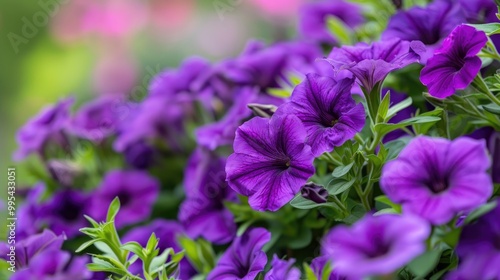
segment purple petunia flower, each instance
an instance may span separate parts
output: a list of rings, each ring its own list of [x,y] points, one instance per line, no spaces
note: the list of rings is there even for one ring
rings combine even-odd
[[[80,280],[84,280],[91,279],[92,275],[91,271],[87,270],[86,265],[90,259],[88,256],[74,257],[68,252],[52,249],[54,250],[46,250],[33,257],[29,266],[25,269],[20,270],[12,275],[11,280],[26,280],[30,279],[45,280],[61,280],[65,279]]]
[[[186,233],[192,238],[202,237],[216,244],[222,244],[230,242],[234,237],[236,233],[236,227],[233,216],[230,211],[224,207],[224,201],[237,202],[236,193],[227,185],[225,169],[226,160],[202,148],[197,148],[189,159],[184,178],[184,185],[186,196],[186,200],[182,203],[179,213],[179,219],[185,228]]]
[[[336,71],[348,70],[356,77],[359,83],[367,92],[371,92],[375,85],[381,83],[390,72],[403,68],[413,63],[418,62],[420,58],[425,52],[425,47],[421,41],[413,41],[409,42],[398,39],[376,42],[370,45],[363,43],[359,43],[353,46],[344,46],[340,48],[334,48],[326,60],[333,66]]]
[[[123,151],[141,141],[151,141],[157,139],[163,140],[169,144],[174,148],[177,148],[179,144],[179,135],[183,134],[183,125],[186,112],[185,113],[185,105],[192,101],[190,100],[183,100],[166,96],[154,96],[146,99],[136,108],[130,112],[130,116],[124,120],[125,124],[120,127],[117,139],[114,143],[114,148],[118,151]]]
[[[24,201],[19,207],[17,214],[18,219],[17,223],[16,236],[21,239],[27,238],[29,236],[36,234],[40,232],[44,224],[40,216],[40,201],[43,194],[45,190],[45,185],[42,183],[38,183],[29,189],[27,193]]]
[[[311,146],[311,151],[317,157],[325,152],[331,152],[334,147],[340,146],[347,141],[353,138],[356,133],[361,131],[365,123],[365,113],[363,103],[356,104],[350,92],[354,79],[343,79],[337,81],[328,77],[323,77],[316,74],[307,74],[306,79],[294,89],[291,97],[291,101],[279,107],[277,114],[292,114],[297,116],[301,120],[305,127],[308,135],[307,143]]]
[[[89,199],[88,195],[79,191],[71,189],[63,189],[53,194],[53,196],[48,200],[42,203],[38,210],[40,211],[37,215],[46,223],[49,228],[57,234],[64,234],[70,238],[80,234],[79,229],[85,227],[87,223],[84,216],[89,210],[88,203],[89,205]]]
[[[267,256],[262,250],[263,246],[270,240],[271,236],[270,232],[263,228],[252,228],[254,229],[249,229],[241,236],[235,239],[231,245],[221,257],[216,266],[207,276],[207,280],[229,279],[240,280],[253,280],[264,268],[267,262]]]
[[[478,279],[497,279],[500,274],[500,247],[498,241],[500,238],[500,223],[498,218],[500,214],[500,200],[496,199],[497,206],[491,211],[482,216],[475,222],[464,227],[462,231],[458,245],[456,250],[458,254],[460,261],[457,271],[453,272],[447,279],[467,280]]]
[[[454,94],[457,89],[465,89],[473,80],[478,73],[481,67],[481,60],[477,55],[487,42],[487,38],[485,33],[467,25],[458,25],[445,40],[440,48],[435,51],[434,55],[428,60],[427,64],[422,70],[420,76],[420,81],[428,87],[430,95],[440,98],[445,98]]]
[[[339,19],[352,29],[364,22],[364,18],[361,12],[360,6],[340,0],[341,1],[323,1],[305,4],[300,11],[299,26],[299,31],[302,37],[309,39],[318,43],[335,44],[337,41],[329,31],[326,26],[327,17],[335,17]]]
[[[109,97],[103,97],[92,101],[82,106],[71,121],[70,127],[70,131],[75,134],[86,139],[100,142],[115,132],[119,122],[127,116],[122,114],[127,114],[130,112],[122,110],[128,106],[123,100],[107,96]]]
[[[422,253],[426,251],[425,241],[429,235],[431,227],[424,221],[417,217],[411,216],[403,216],[389,214],[377,216],[366,216],[350,227],[344,226],[338,226],[333,229],[327,234],[322,243],[322,253],[331,259],[338,273],[351,277],[363,277],[388,274],[395,271]]]
[[[187,99],[193,100],[200,100],[207,108],[211,108],[211,99],[213,98],[214,90],[206,81],[212,73],[212,67],[209,62],[202,58],[196,57],[190,57],[183,61],[178,69],[168,69],[155,76],[151,83],[149,90],[150,96]]]
[[[56,250],[60,249],[65,239],[65,235],[56,235],[51,230],[46,229],[40,233],[28,236],[17,241],[15,245],[15,265],[17,269],[25,268],[31,263],[33,258],[37,255],[46,250]],[[10,248],[11,244],[5,243],[0,243],[0,256],[7,261],[11,261],[9,254],[10,254]]]
[[[19,148],[14,154],[14,160],[21,160],[33,152],[43,154],[43,150],[48,141],[52,139],[61,140],[63,136],[61,132],[66,128],[70,117],[70,108],[74,100],[73,98],[68,98],[59,101],[57,104],[43,108],[39,114],[29,120],[18,132],[16,136]]]
[[[235,132],[238,127],[243,121],[244,119],[248,118],[252,115],[252,111],[246,106],[257,98],[258,91],[254,88],[245,87],[239,89],[237,94],[235,96],[235,102],[223,118],[217,122],[205,125],[200,127],[195,130],[196,139],[198,144],[211,150],[214,150],[220,146],[231,144],[234,140]]]
[[[89,215],[98,221],[103,221],[106,217],[106,210],[114,198],[117,197],[120,199],[121,208],[116,218],[115,223],[118,228],[130,224],[139,222],[148,217],[159,193],[159,182],[145,172],[141,171],[125,171],[115,170],[107,173],[100,185],[94,192],[91,199],[91,206],[89,210]]]
[[[249,196],[249,203],[252,208],[261,211],[269,210],[276,211],[290,201],[315,171],[313,164],[314,157],[309,146],[305,142],[307,134],[303,124],[295,115],[278,116],[274,114],[270,120],[259,117],[255,117],[238,128],[233,146],[234,152],[228,159],[226,166],[227,179],[229,186],[242,195]]]
[[[491,178],[487,171],[490,166],[490,160],[486,152],[485,142],[463,137],[451,141],[444,139],[421,136],[412,140],[400,153],[397,159],[387,163],[383,168],[380,182],[381,188],[393,202],[402,204],[403,212],[416,214],[436,225],[444,224],[461,212],[469,211],[485,203],[492,194],[493,186]]]
[[[183,229],[179,222],[159,219],[153,221],[149,224],[141,227],[136,227],[125,234],[122,239],[123,243],[133,241],[138,242],[141,246],[145,247],[152,233],[154,233],[159,240],[158,248],[160,249],[160,253],[167,248],[172,248],[177,253],[181,251],[182,249],[176,241],[178,236],[183,234]],[[183,258],[180,263],[180,279],[189,279],[197,273],[186,258]],[[139,259],[128,269],[135,275],[142,273],[142,263]]]
[[[415,6],[408,10],[402,10],[391,17],[386,29],[381,36],[383,40],[388,40],[393,38],[397,38],[408,41],[418,40],[425,44],[427,48],[426,54],[421,56],[421,62],[425,64],[428,58],[432,56],[433,52],[456,26],[466,21],[461,8],[461,7],[451,1],[443,0],[436,1],[424,7]]]
[[[152,165],[154,161],[155,149],[149,145],[141,141],[134,144],[128,146],[124,153],[126,162],[133,167],[137,169],[146,169]]]
[[[280,259],[275,253],[271,262],[271,269],[265,274],[264,280],[280,280],[284,279],[295,280],[299,280],[301,275],[300,270],[293,266],[295,259],[289,259],[288,261]]]

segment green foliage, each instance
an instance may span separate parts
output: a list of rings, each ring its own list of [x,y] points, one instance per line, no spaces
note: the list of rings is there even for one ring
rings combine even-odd
[[[145,248],[138,243],[133,241],[122,244],[114,224],[115,218],[120,208],[119,198],[115,198],[110,204],[105,222],[98,223],[90,217],[85,216],[90,223],[92,227],[82,228],[80,231],[92,239],[82,244],[75,252],[81,252],[93,245],[102,253],[96,254],[90,254],[92,257],[92,263],[86,265],[90,271],[110,273],[114,279],[143,279],[147,280],[160,279],[160,280],[171,279],[178,269],[178,265],[184,255],[184,251],[176,253],[172,248],[165,249],[161,254],[158,247],[159,241],[154,232],[150,237]],[[138,275],[134,275],[127,269],[139,259],[142,261],[143,267],[142,277]]]

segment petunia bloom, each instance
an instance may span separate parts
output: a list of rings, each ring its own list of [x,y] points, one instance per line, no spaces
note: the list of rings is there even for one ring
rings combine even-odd
[[[497,205],[494,209],[482,216],[476,221],[471,224],[465,226],[462,231],[458,245],[456,250],[460,260],[458,270],[449,275],[448,279],[497,279],[500,274],[500,248],[498,241],[500,238],[500,223],[498,218],[500,214],[500,200],[496,200]]]
[[[294,89],[291,97],[291,101],[279,107],[277,114],[292,114],[297,116],[305,126],[308,136],[307,142],[311,147],[312,152],[316,157],[325,152],[329,152],[333,151],[334,147],[340,146],[347,141],[353,138],[356,133],[361,131],[365,123],[365,111],[362,103],[356,104],[351,94],[351,90],[354,80],[352,79],[342,79],[337,81],[329,77],[325,77],[314,74],[307,74],[306,79]]]
[[[393,38],[397,38],[408,41],[416,40],[420,41],[426,45],[427,49],[426,53],[421,58],[421,62],[425,63],[429,57],[431,57],[434,51],[455,27],[465,21],[465,19],[460,6],[452,1],[436,1],[424,7],[416,6],[406,10],[401,10],[391,17],[387,26],[381,36],[383,40],[388,40]]]
[[[299,31],[302,37],[309,39],[318,43],[334,44],[338,41],[327,28],[326,20],[330,17],[336,17],[350,27],[353,28],[361,24],[364,20],[360,6],[340,0],[341,1],[322,1],[305,4],[300,11],[299,24]]]
[[[31,263],[33,258],[37,255],[46,250],[60,249],[65,239],[65,235],[56,235],[51,231],[47,229],[40,233],[31,235],[24,238],[16,242],[15,251],[15,265],[17,269],[20,269],[26,267]],[[6,243],[0,243],[0,252],[1,257],[7,261],[10,261],[8,254],[10,249],[10,244]]]
[[[107,97],[102,97],[99,99],[94,100],[82,106],[71,121],[70,128],[71,132],[83,138],[98,142],[103,140],[114,133],[115,133],[119,121],[125,118],[128,111],[122,110],[129,106],[126,102],[118,98],[109,96]]]
[[[274,255],[271,264],[271,269],[265,274],[264,280],[279,280],[283,279],[298,280],[300,279],[301,274],[299,269],[293,266],[295,259],[284,260],[280,259],[277,255]]]
[[[44,148],[48,141],[54,139],[62,143],[63,139],[61,133],[68,125],[70,116],[70,108],[74,100],[73,98],[68,98],[59,101],[57,104],[46,107],[37,115],[28,121],[17,133],[16,138],[19,148],[14,154],[14,160],[21,160],[30,154],[35,152],[42,154]]]
[[[32,258],[31,262],[27,268],[18,271],[11,276],[10,280],[25,280],[29,279],[46,280],[61,279],[84,280],[91,279],[93,273],[87,269],[86,265],[91,259],[87,256],[80,256],[72,257],[69,252],[54,249],[52,250],[45,250]]]
[[[230,242],[234,237],[236,233],[236,225],[232,214],[224,205],[224,201],[237,202],[237,197],[235,192],[230,188],[225,180],[226,176],[225,167],[226,160],[202,148],[198,148],[193,153],[188,162],[184,178],[184,187],[186,195],[186,200],[181,204],[179,214],[179,219],[185,229],[187,235],[193,238],[202,237],[216,244],[224,244]]]
[[[88,194],[72,189],[65,189],[55,192],[49,200],[42,203],[36,216],[40,217],[55,234],[64,234],[70,238],[74,237],[80,234],[79,229],[84,227],[88,224],[84,217],[89,208],[89,198]]]
[[[350,227],[341,225],[334,228],[324,238],[322,244],[322,254],[329,257],[334,265],[335,269],[339,273],[348,277],[363,277],[390,274],[421,254],[426,251],[425,241],[429,236],[431,227],[423,220],[414,216],[403,216],[388,214],[377,216],[366,216]]]
[[[147,225],[139,227],[136,227],[125,234],[122,239],[122,243],[133,241],[138,242],[141,246],[146,247],[148,240],[153,232],[159,240],[158,247],[160,249],[160,253],[167,248],[172,248],[177,253],[181,251],[182,249],[176,241],[178,237],[184,233],[183,228],[178,222],[169,220],[157,219]],[[195,270],[186,258],[183,258],[180,262],[180,279],[189,279],[196,274]],[[130,266],[129,271],[131,271],[134,275],[142,273],[142,262],[139,260]]]
[[[261,211],[269,210],[276,211],[290,201],[315,171],[313,164],[314,157],[309,146],[305,143],[307,134],[303,124],[295,115],[278,116],[276,114],[270,119],[255,117],[238,128],[233,146],[235,152],[228,158],[226,166],[227,180],[230,187],[239,193],[249,197],[249,204],[253,209]]]
[[[381,83],[390,72],[403,68],[413,63],[418,62],[420,58],[425,52],[425,47],[423,43],[419,41],[404,41],[396,38],[389,40],[377,42],[370,45],[363,43],[358,43],[353,46],[344,46],[340,48],[334,48],[326,60],[334,67],[337,72],[347,70],[353,73],[359,83],[367,92],[371,92],[375,85]]]
[[[264,268],[267,262],[267,256],[262,250],[263,246],[270,240],[271,236],[270,232],[263,228],[253,228],[247,230],[243,235],[235,239],[231,245],[221,257],[213,270],[207,275],[207,280],[229,279],[240,280],[253,280]]]
[[[493,184],[490,176],[487,172],[490,166],[490,160],[486,152],[486,146],[484,141],[479,141],[464,137],[456,139],[452,141],[440,138],[433,138],[425,136],[419,136],[411,141],[400,153],[397,159],[387,163],[383,168],[380,182],[381,188],[393,202],[402,204],[403,212],[416,214],[436,225],[447,223],[459,213],[469,211],[486,202],[493,192]]]
[[[89,210],[90,216],[99,221],[105,220],[106,216],[106,209],[116,196],[120,199],[121,208],[116,218],[115,223],[117,227],[122,227],[126,225],[142,221],[143,219],[148,218],[158,195],[160,186],[158,181],[143,171],[125,171],[115,170],[107,173],[103,179],[100,185],[94,192],[91,199],[91,206]]]
[[[445,40],[440,48],[436,50],[433,56],[427,61],[427,65],[422,70],[420,76],[420,81],[428,87],[430,95],[440,98],[445,98],[454,94],[457,89],[465,89],[473,80],[479,72],[481,68],[481,60],[477,55],[485,45],[488,39],[483,31],[478,31],[473,27],[466,25],[458,25]]]

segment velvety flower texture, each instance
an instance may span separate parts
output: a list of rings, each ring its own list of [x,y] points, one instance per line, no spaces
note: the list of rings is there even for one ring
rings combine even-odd
[[[125,101],[115,97],[111,97],[102,97],[99,99],[94,100],[82,106],[71,121],[70,128],[71,132],[81,137],[94,141],[101,141],[115,132],[119,121],[123,118],[125,118],[125,114],[129,112],[124,110],[124,109],[128,110],[128,105]]]
[[[269,210],[276,211],[290,201],[315,171],[313,164],[314,157],[309,146],[305,143],[307,135],[304,127],[300,120],[293,115],[278,116],[274,114],[270,120],[265,118],[255,117],[238,128],[233,146],[235,152],[228,158],[226,166],[227,179],[229,186],[239,193],[249,197],[249,204],[253,209],[261,211]]]
[[[354,79],[342,79],[337,81],[329,77],[325,77],[314,74],[307,74],[306,79],[294,89],[291,97],[291,101],[279,107],[277,114],[292,114],[297,116],[305,126],[308,136],[307,142],[311,147],[312,152],[316,157],[325,152],[329,152],[333,151],[334,147],[340,146],[347,141],[353,138],[355,134],[363,128],[366,119],[363,103],[356,104],[352,96],[350,91],[354,82]]]
[[[214,93],[209,83],[205,83],[206,79],[211,75],[212,68],[208,61],[202,58],[196,57],[190,57],[183,61],[178,69],[168,69],[155,76],[149,88],[149,92],[150,96],[160,96],[164,97],[189,99],[202,101],[202,104],[208,107],[211,107],[211,99]]]
[[[327,28],[326,23],[328,17],[335,17],[339,19],[349,27],[353,28],[360,24],[365,20],[361,12],[360,6],[340,0],[337,1],[326,1],[312,2],[304,5],[300,10],[299,27],[299,31],[302,37],[312,40],[318,43],[335,44],[337,41]]]
[[[61,140],[61,133],[64,128],[66,128],[69,122],[70,112],[70,108],[74,100],[73,98],[61,99],[57,104],[43,108],[40,113],[29,120],[17,133],[16,138],[19,148],[14,154],[14,160],[21,160],[33,152],[42,153],[47,142],[53,138],[57,138],[57,140]]]
[[[183,120],[185,116],[184,106],[188,101],[178,99],[167,96],[152,96],[143,101],[138,107],[131,110],[126,118],[123,125],[119,128],[118,136],[114,144],[114,148],[118,151],[122,152],[138,142],[143,141],[151,141],[158,139],[168,143],[175,149],[179,143],[178,138],[183,132]]]
[[[387,163],[383,168],[380,182],[381,188],[393,202],[402,204],[403,212],[413,213],[437,225],[446,223],[461,212],[469,211],[485,203],[492,194],[493,186],[491,178],[487,171],[490,166],[490,160],[486,152],[485,142],[475,140],[465,137],[459,138],[452,141],[440,138],[433,138],[425,136],[419,136],[411,141],[400,153],[397,159]]]
[[[418,62],[420,58],[425,52],[425,47],[423,43],[419,41],[406,41],[395,39],[377,42],[370,45],[363,43],[358,43],[353,46],[344,46],[340,48],[334,48],[326,60],[333,66],[336,71],[348,70],[357,78],[359,83],[366,91],[370,92],[378,82],[382,82],[389,73],[395,70],[403,68],[413,63]]]
[[[462,231],[458,245],[456,250],[458,254],[460,262],[457,271],[451,274],[448,279],[466,280],[481,279],[498,279],[500,272],[500,246],[498,240],[500,240],[500,222],[498,218],[500,214],[500,200],[496,199],[497,205],[494,209],[478,219],[477,221],[464,227]]]
[[[388,274],[398,269],[425,251],[425,241],[430,233],[431,227],[423,220],[414,216],[403,216],[389,214],[377,216],[366,216],[350,227],[344,226],[338,226],[332,229],[325,237],[322,243],[322,253],[330,258],[335,267],[335,270],[339,273],[348,277],[363,277]]]
[[[162,253],[166,248],[172,248],[176,253],[181,251],[182,249],[176,241],[178,236],[183,234],[183,228],[178,222],[169,220],[157,219],[147,225],[140,227],[136,227],[125,234],[122,239],[123,243],[134,241],[138,242],[141,246],[145,247],[152,233],[154,232],[159,241],[158,247]],[[180,263],[180,272],[179,279],[189,279],[197,273],[186,258],[183,258]],[[141,259],[132,264],[129,270],[135,275],[142,274],[142,264]]]
[[[429,57],[431,57],[435,49],[440,46],[443,39],[458,25],[465,22],[465,18],[459,5],[447,0],[438,0],[424,7],[415,6],[407,10],[401,10],[391,17],[386,29],[381,36],[383,40],[388,40],[394,38],[399,38],[408,41],[416,40],[420,41],[426,45],[427,49],[426,53],[421,58],[421,62],[425,63]]]
[[[186,233],[192,238],[202,237],[216,244],[224,244],[230,242],[234,237],[236,233],[236,227],[233,216],[230,211],[224,207],[224,201],[237,202],[237,197],[235,192],[230,188],[225,180],[226,176],[225,168],[226,160],[202,148],[198,148],[193,153],[188,162],[184,178],[184,187],[186,195],[186,200],[181,204],[179,214],[179,219],[185,228]]]
[[[285,260],[280,259],[275,253],[271,262],[271,269],[265,274],[264,280],[280,280],[284,279],[293,280],[299,280],[301,275],[300,270],[293,266],[295,259]]]
[[[68,279],[75,280],[83,280],[92,279],[92,272],[86,269],[86,265],[90,260],[89,256],[74,257],[73,258],[69,252],[58,250],[45,250],[31,259],[30,265],[25,269],[20,270],[12,275],[11,280],[29,280],[33,279],[40,280],[64,280]]]
[[[253,228],[247,230],[243,235],[235,239],[231,245],[221,257],[212,272],[207,276],[207,280],[229,279],[240,280],[252,280],[256,278],[257,274],[263,270],[267,262],[267,256],[262,250],[263,246],[270,240],[271,236],[270,232],[263,228]]]
[[[445,40],[440,48],[435,51],[434,55],[428,60],[427,64],[422,70],[420,76],[420,81],[428,87],[430,95],[440,98],[445,98],[453,94],[458,89],[465,89],[473,80],[478,73],[481,67],[481,60],[477,55],[487,42],[487,38],[484,32],[476,30],[475,28],[467,25],[458,25]]]
[[[61,248],[62,245],[65,239],[65,235],[56,235],[51,230],[46,229],[40,233],[31,235],[16,242],[16,268],[19,269],[27,267],[31,263],[33,258],[37,255],[45,250],[52,250]],[[9,260],[7,255],[10,251],[9,247],[12,246],[11,245],[2,242],[0,245],[0,255],[2,259]]]
[[[106,217],[107,208],[115,197],[119,197],[121,206],[115,221],[116,227],[122,227],[126,225],[136,223],[148,218],[158,195],[160,186],[158,181],[147,173],[142,171],[127,171],[115,170],[107,173],[99,186],[92,195],[91,204],[89,211],[89,216],[93,217],[96,221],[104,221]]]
[[[85,227],[88,223],[83,216],[89,211],[89,198],[87,194],[73,189],[64,189],[54,193],[52,197],[47,201],[42,203],[36,216],[40,217],[45,222],[49,228],[57,234],[64,234],[70,238],[80,234],[79,229]]]

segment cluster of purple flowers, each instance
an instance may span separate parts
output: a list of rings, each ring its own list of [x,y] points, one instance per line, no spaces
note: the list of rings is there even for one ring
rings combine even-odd
[[[134,241],[146,248],[152,232],[159,238],[158,249],[186,250],[175,276],[179,279],[198,277],[215,280],[222,279],[362,279],[376,277],[451,279],[500,279],[500,236],[498,188],[500,181],[500,103],[496,94],[500,89],[481,69],[495,66],[495,36],[484,32],[478,24],[499,21],[490,11],[497,7],[488,1],[436,0],[427,5],[396,10],[377,41],[342,45],[326,26],[330,18],[342,21],[354,38],[357,29],[377,22],[363,16],[364,6],[343,1],[324,0],[304,5],[299,22],[301,40],[268,44],[251,40],[239,56],[214,63],[197,57],[188,58],[176,69],[166,69],[152,79],[146,96],[126,99],[102,98],[88,102],[72,114],[72,97],[44,109],[19,130],[17,161],[36,154],[48,174],[23,194],[24,200],[18,211],[19,223],[15,279],[100,279],[106,276],[84,269],[90,259],[61,249],[64,241],[68,249],[77,243],[87,215],[100,222],[107,220],[106,210],[116,196],[122,205],[114,221],[125,242]],[[141,278],[146,262],[137,261],[125,269]],[[182,240],[207,242],[199,248]],[[409,84],[417,83],[417,88],[427,87],[428,96]],[[429,261],[428,253],[437,252],[437,261]],[[2,258],[9,246],[1,243]],[[482,55],[486,45],[489,57]]]

